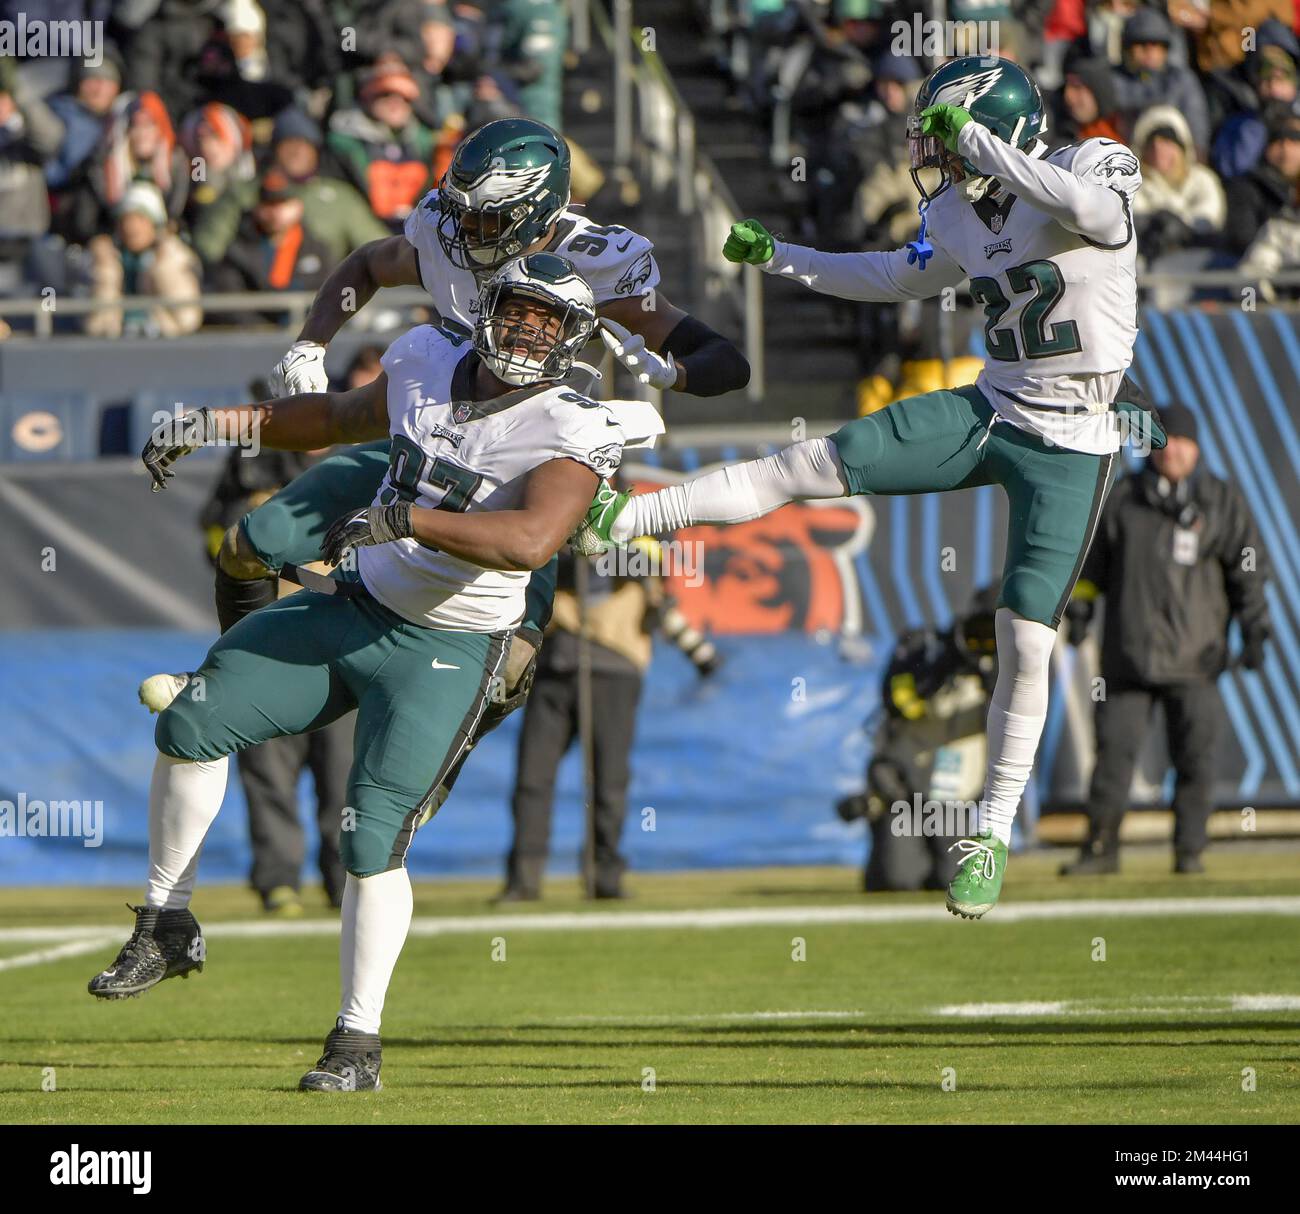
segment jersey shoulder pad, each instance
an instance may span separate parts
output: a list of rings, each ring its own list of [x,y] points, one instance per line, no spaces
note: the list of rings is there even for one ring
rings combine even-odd
[[[598,306],[621,298],[638,297],[655,289],[660,279],[659,269],[653,254],[654,244],[647,238],[620,225],[600,226],[580,212],[568,211],[560,222],[572,224],[554,250],[571,261],[591,287]]]
[[[611,476],[621,464],[623,447],[626,440],[623,428],[613,411],[603,402],[594,400],[570,388],[558,386],[547,391],[545,405],[556,431],[556,454],[584,464],[603,477]]]
[[[1122,143],[1102,138],[1091,138],[1078,145],[1064,149],[1054,155],[1054,161],[1077,176],[1122,192],[1131,196],[1141,185],[1140,163],[1136,154]]]
[[[436,236],[440,215],[437,188],[429,191],[408,214],[404,223],[404,235],[409,242],[419,250],[429,242],[436,242]]]
[[[426,324],[416,326],[394,340],[381,357],[381,365],[385,372],[392,373],[399,367],[420,364],[427,365],[440,363],[444,359],[453,357],[458,359],[464,354],[466,337],[443,327],[448,323],[443,322],[438,325]]]

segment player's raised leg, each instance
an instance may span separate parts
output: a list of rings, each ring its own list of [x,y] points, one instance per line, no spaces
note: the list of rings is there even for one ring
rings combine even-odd
[[[955,845],[965,856],[948,892],[947,909],[962,917],[979,918],[997,903],[1001,891],[1014,818],[1030,776],[1047,715],[1050,681],[1050,661],[1060,620],[1084,561],[1115,474],[1117,455],[1069,451],[1010,425],[996,426],[988,445],[988,465],[1007,493],[1009,507],[1008,540],[996,625],[999,668],[987,719],[988,754],[985,785],[980,807],[981,832]]]
[[[149,872],[144,902],[136,911],[136,927],[113,963],[89,982],[90,993],[103,999],[138,995],[163,980],[203,968],[203,936],[189,909],[202,844],[224,798],[229,753],[244,747],[330,722],[351,709],[353,701],[331,677],[328,662],[342,644],[349,606],[344,598],[303,592],[245,619],[216,643],[186,689],[160,715],[154,735],[158,751],[150,791],[149,830]]]

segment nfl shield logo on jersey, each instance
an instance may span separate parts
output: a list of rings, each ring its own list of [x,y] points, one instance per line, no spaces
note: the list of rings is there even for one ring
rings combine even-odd
[[[464,424],[469,421],[473,414],[473,403],[468,401],[455,402],[452,413],[453,421],[457,424]]]
[[[994,235],[998,234],[1002,229],[1004,221],[1004,215],[1000,212],[994,214],[991,219],[990,227]]]

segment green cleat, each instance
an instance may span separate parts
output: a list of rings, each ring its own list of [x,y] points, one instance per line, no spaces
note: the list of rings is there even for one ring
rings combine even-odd
[[[961,866],[948,887],[946,906],[951,913],[966,918],[978,919],[995,906],[1000,895],[1008,854],[1007,845],[994,837],[991,831],[983,830],[976,838],[959,840],[952,846],[966,853]]]
[[[583,520],[569,538],[568,542],[572,550],[580,555],[595,556],[612,547],[619,546],[619,542],[612,539],[610,531],[614,522],[630,498],[630,493],[617,491],[606,481],[602,481]]]

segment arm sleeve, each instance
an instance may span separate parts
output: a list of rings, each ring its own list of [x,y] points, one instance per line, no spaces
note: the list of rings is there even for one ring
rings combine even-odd
[[[1067,169],[1048,157],[1036,158],[1002,141],[975,120],[964,125],[958,137],[959,152],[983,174],[996,177],[1010,191],[1053,218],[1064,227],[1097,244],[1123,246],[1133,234],[1130,213],[1131,200],[1141,183],[1139,162],[1134,154],[1121,144],[1099,139],[1089,140],[1077,149]]]
[[[818,292],[846,299],[881,302],[928,298],[939,294],[945,287],[959,285],[967,274],[950,256],[937,246],[925,269],[909,262],[906,248],[883,252],[828,253],[776,240],[774,256],[761,267],[764,272],[783,278],[791,278]]]

